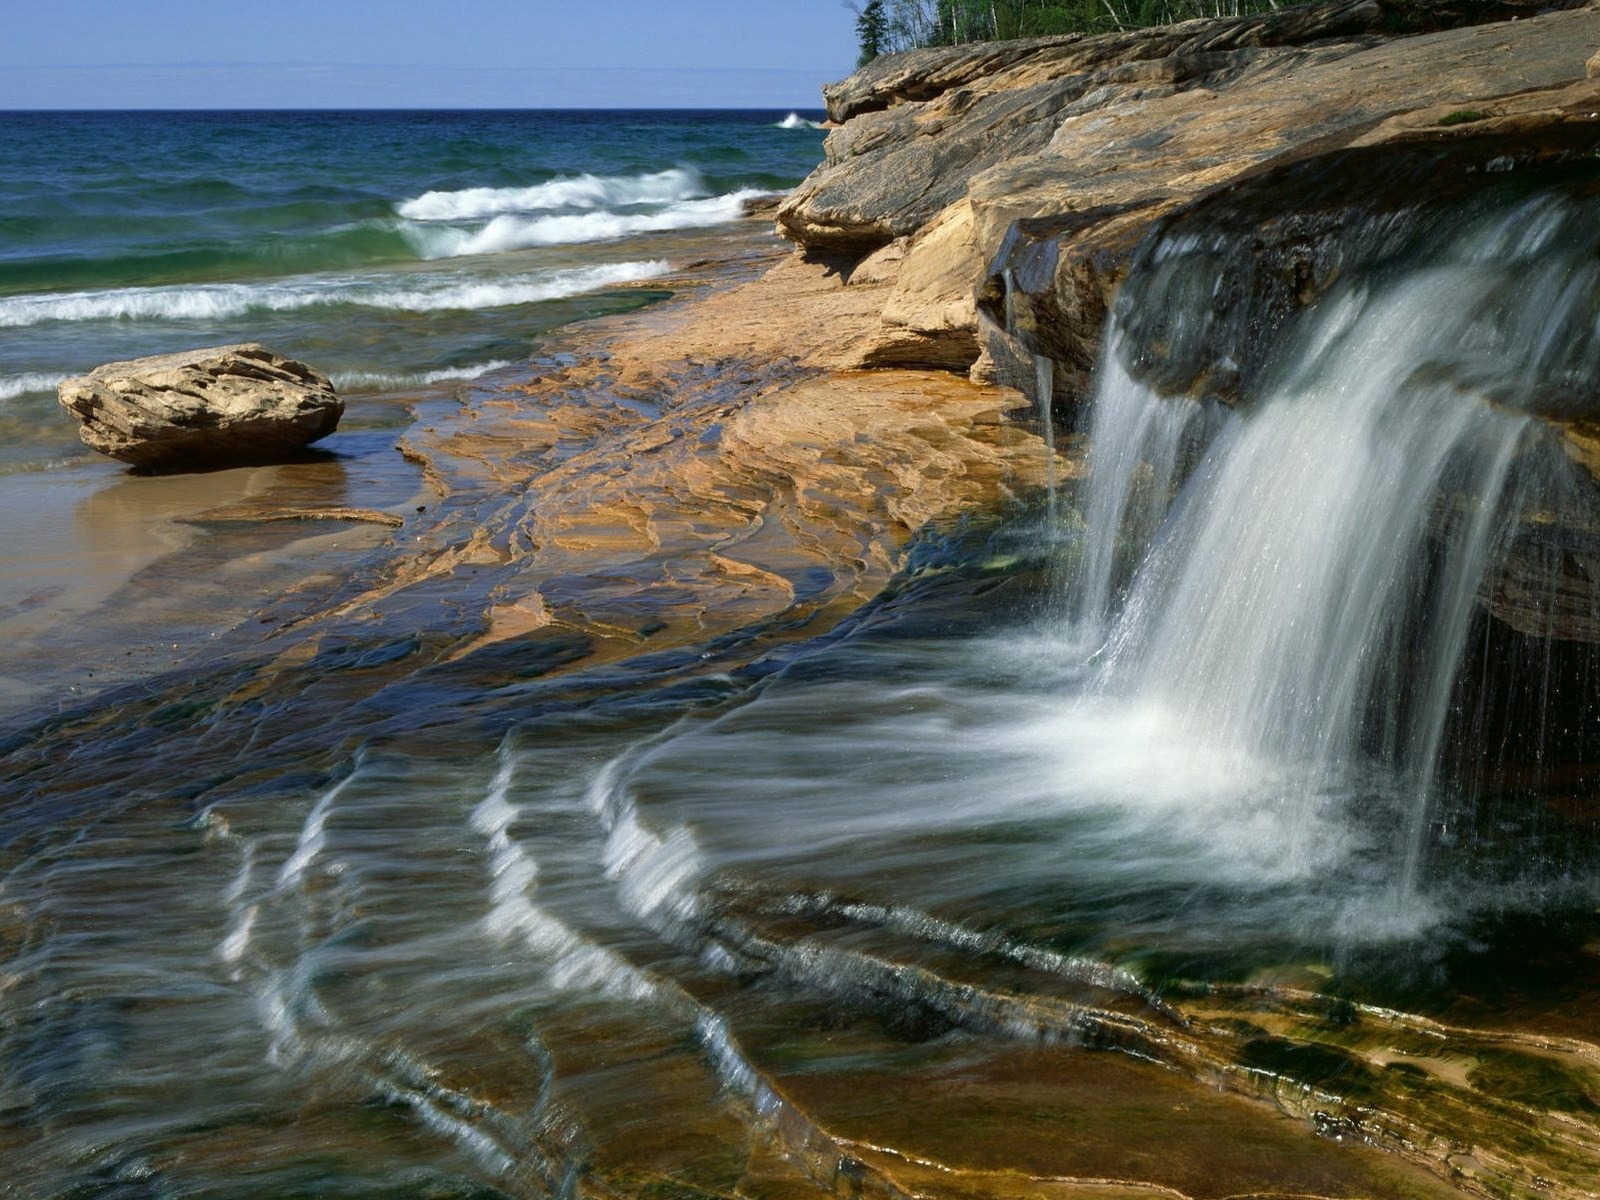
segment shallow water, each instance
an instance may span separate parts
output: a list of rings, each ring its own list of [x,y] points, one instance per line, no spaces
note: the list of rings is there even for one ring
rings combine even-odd
[[[473,377],[527,359],[537,334],[626,303],[608,289],[648,281],[675,269],[673,232],[723,227],[740,216],[746,200],[792,187],[816,162],[821,134],[766,112],[377,112],[0,113],[0,212],[0,472],[29,468],[74,454],[52,400],[57,382],[101,363],[198,346],[257,340],[323,369],[344,392],[384,392]]]
[[[1593,1027],[1581,1003],[1600,967],[1576,948],[1597,935],[1587,895],[1437,888],[1392,909],[1393,808],[1331,793],[1314,823],[1288,810],[1267,779],[1238,780],[1179,744],[1155,755],[1135,713],[1061,704],[1075,672],[1038,670],[1037,609],[1053,595],[1044,562],[1017,555],[1023,525],[925,542],[914,573],[838,639],[656,655],[622,676],[606,667],[539,677],[539,641],[447,671],[414,667],[416,647],[366,642],[287,671],[241,707],[239,674],[173,679],[12,743],[9,777],[31,800],[11,810],[3,891],[8,918],[5,1129],[25,1194],[232,1195],[550,1195],[576,1185],[634,1192],[668,1179],[714,1191],[749,1185],[752,1141],[769,1140],[796,1184],[816,1175],[817,1122],[830,1138],[915,1146],[973,1168],[1027,1161],[1046,1172],[1097,1166],[1209,1195],[1298,1181],[1332,1195],[1431,1195],[1427,1185],[1214,1093],[1213,1073],[1287,1023],[1305,1037],[1304,995],[1447,1014],[1464,993],[1479,996],[1473,1022],[1550,1029],[1551,1023],[1480,991],[1494,961],[1520,960],[1502,980],[1564,1005],[1566,1026]],[[1342,1043],[1402,1046],[1419,1063],[1473,1062],[1470,1039],[1416,1047],[1417,1035],[1378,1010],[1325,1027]],[[1059,1135],[1029,1150],[993,1129],[1019,1103],[1058,1131],[1111,1120],[1115,1130],[1088,1140]],[[1193,984],[1250,984],[1232,1037],[1182,1014],[1239,1003]],[[911,1129],[883,1126],[909,1087],[925,1098]],[[1503,830],[1496,851],[1515,863],[1529,843]],[[1266,1138],[1273,1153],[1254,1165],[1239,1150]],[[1212,1124],[1207,1132],[1179,1125],[1191,1108]]]
[[[1407,352],[1468,362],[1507,275],[1536,277],[1515,247],[1499,257],[1374,277],[1308,314],[1292,369],[1233,416],[1138,392],[1127,372],[1103,378],[1107,436],[1086,494],[1026,495],[919,533],[889,588],[830,629],[804,607],[718,633],[599,649],[593,633],[553,625],[484,646],[462,636],[523,565],[484,558],[380,605],[297,632],[294,612],[370,585],[383,551],[295,551],[345,574],[264,610],[284,631],[257,641],[241,632],[86,702],[8,721],[0,770],[11,797],[0,832],[0,1140],[21,1195],[439,1196],[900,1194],[956,1188],[967,1194],[1385,1196],[1590,1195],[1600,1151],[1600,865],[1587,763],[1487,795],[1415,756],[1461,732],[1456,689],[1460,660],[1487,645],[1473,577],[1524,525],[1519,506],[1548,463],[1523,444],[1529,420],[1402,369]],[[404,527],[408,536],[500,527],[507,499],[494,479],[463,478],[447,504]],[[117,597],[157,604],[183,566],[213,568],[261,534],[231,529],[133,574]],[[1397,697],[1385,652],[1421,610],[1445,684]],[[493,375],[395,420],[452,434],[481,422]],[[1392,469],[1408,414],[1381,413],[1399,395],[1422,430],[1463,433],[1430,472]],[[1462,323],[1396,320],[1471,284],[1485,307]],[[1476,497],[1506,535],[1487,539],[1438,500],[1438,479]],[[1368,604],[1366,621],[1288,585],[1328,577]],[[1371,741],[1372,717],[1423,732]],[[1325,488],[1290,486],[1322,463]],[[1347,667],[1338,696],[1318,685]]]

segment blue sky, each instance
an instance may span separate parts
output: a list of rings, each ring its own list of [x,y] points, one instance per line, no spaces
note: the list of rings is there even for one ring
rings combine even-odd
[[[854,15],[838,0],[278,0],[0,0],[0,108],[438,107],[820,107],[820,84],[846,75],[855,64]]]

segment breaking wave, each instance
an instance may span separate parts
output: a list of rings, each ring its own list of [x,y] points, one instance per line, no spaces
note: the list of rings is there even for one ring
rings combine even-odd
[[[557,213],[534,217],[501,214],[476,231],[444,226],[413,225],[411,233],[418,251],[426,259],[498,253],[513,250],[604,241],[645,233],[709,227],[741,218],[746,200],[767,194],[758,189],[745,189],[729,194],[679,202],[653,212],[620,212],[604,209],[578,213]]]
[[[659,172],[633,176],[601,176],[590,174],[555,179],[541,184],[519,188],[478,187],[454,191],[430,191],[396,206],[399,215],[413,221],[477,221],[505,214],[543,212],[567,209],[583,210],[646,204],[668,204],[706,196],[704,179],[693,168],[681,167]]]
[[[18,376],[0,377],[0,402],[11,400],[30,393],[50,393],[55,391],[58,386],[67,376],[63,374],[27,373]]]
[[[802,117],[796,112],[792,112],[775,124],[777,128],[790,130],[797,129],[822,129],[824,124]]]
[[[335,372],[330,379],[339,391],[363,390],[368,391],[391,390],[430,385],[443,382],[472,380],[492,372],[515,365],[509,360],[492,360],[487,362],[465,366],[444,368],[418,373],[396,373],[363,371]]]
[[[480,278],[408,276],[398,286],[393,277],[302,279],[270,284],[225,284],[124,288],[86,292],[18,296],[0,300],[0,327],[21,327],[45,323],[111,320],[180,320],[231,318],[253,311],[285,311],[322,306],[342,305],[411,312],[487,309],[559,299],[618,284],[636,282],[660,276],[671,268],[663,259],[617,263],[531,275]]]

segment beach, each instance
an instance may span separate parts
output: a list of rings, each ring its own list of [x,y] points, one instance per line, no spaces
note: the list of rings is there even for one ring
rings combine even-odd
[[[359,521],[331,534],[325,521],[241,529],[252,497],[272,496],[260,511],[358,508],[416,522],[422,479],[392,448],[421,406],[452,406],[457,388],[484,376],[519,379],[542,330],[660,300],[670,292],[648,282],[697,260],[739,258],[699,230],[727,227],[762,190],[797,179],[815,155],[810,127],[782,128],[786,113],[679,117],[668,114],[309,114],[20,114],[6,125],[10,222],[0,264],[0,486],[6,492],[4,540],[11,555],[0,602],[9,654],[0,704],[8,714],[66,706],[92,691],[178,665],[242,625],[284,583],[284,571],[345,575],[393,531]],[[321,463],[143,480],[86,450],[53,395],[58,380],[115,358],[260,339],[329,371],[352,404],[332,451]],[[134,576],[165,559],[163,582],[125,592]],[[270,164],[288,147],[294,166]]]

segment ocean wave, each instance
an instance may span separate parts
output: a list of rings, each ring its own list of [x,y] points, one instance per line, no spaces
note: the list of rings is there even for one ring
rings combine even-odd
[[[757,189],[745,189],[724,195],[678,202],[654,212],[619,212],[603,209],[582,213],[567,213],[525,218],[508,214],[497,216],[481,229],[473,231],[444,226],[413,225],[411,232],[418,253],[427,259],[496,253],[520,249],[605,241],[645,233],[714,226],[742,217],[746,200],[769,194]]]
[[[796,129],[820,129],[824,127],[822,123],[804,118],[796,112],[791,112],[775,125],[778,128],[791,130]]]
[[[411,276],[403,287],[375,279],[345,278],[289,281],[271,284],[223,284],[112,289],[103,291],[18,296],[0,300],[0,327],[30,326],[50,322],[77,322],[103,320],[183,320],[232,318],[253,311],[286,311],[321,306],[345,305],[411,312],[483,309],[554,300],[613,285],[642,281],[665,274],[671,267],[663,260],[626,262],[522,276],[471,279]]]
[[[362,390],[396,390],[445,382],[470,380],[513,365],[512,360],[492,360],[487,362],[466,366],[444,368],[418,373],[398,373],[355,371],[334,373],[330,379],[339,391]]]
[[[8,401],[29,393],[53,393],[67,376],[62,374],[26,373],[18,376],[0,377],[0,401]]]
[[[412,221],[468,221],[488,219],[505,214],[544,212],[567,209],[583,210],[646,204],[669,204],[705,196],[705,181],[693,168],[681,167],[655,173],[631,176],[600,176],[589,174],[557,179],[523,188],[496,188],[482,187],[453,191],[430,191],[396,205],[397,214]]]

